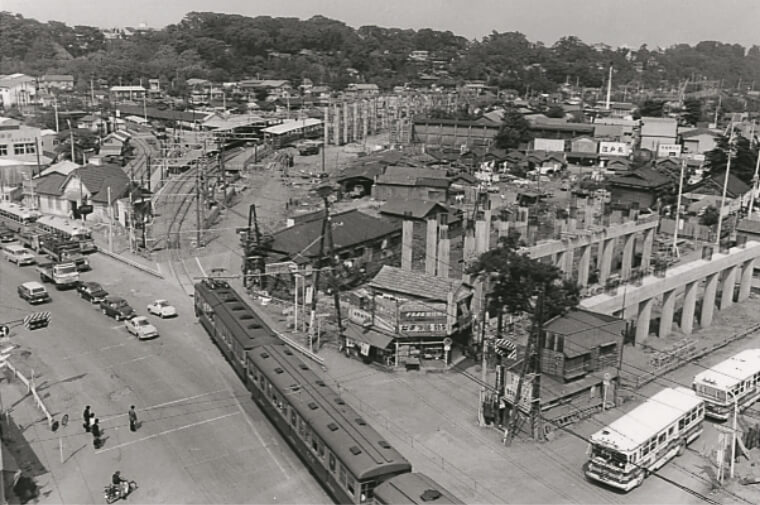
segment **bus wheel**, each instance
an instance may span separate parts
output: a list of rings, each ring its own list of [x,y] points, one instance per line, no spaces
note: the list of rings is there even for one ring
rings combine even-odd
[[[645,472],[641,472],[641,474],[637,477],[634,488],[637,488],[641,486],[642,485],[645,478]]]

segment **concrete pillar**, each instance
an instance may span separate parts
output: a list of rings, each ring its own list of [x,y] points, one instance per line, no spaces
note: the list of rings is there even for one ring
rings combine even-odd
[[[737,264],[723,271],[723,277],[721,289],[722,291],[720,309],[723,310],[729,307],[733,304],[734,290],[736,282],[736,277],[738,268]]]
[[[349,113],[349,108],[348,103],[343,102],[343,143],[345,144],[349,142],[348,132],[349,130],[348,123],[349,125],[349,117],[348,111]]]
[[[488,250],[487,229],[485,220],[479,219],[475,223],[475,247],[477,254],[481,254]]]
[[[621,278],[624,280],[628,280],[631,276],[634,252],[635,238],[635,234],[631,234],[623,237],[624,242],[622,262],[621,273]]]
[[[336,146],[342,145],[340,140],[341,134],[341,117],[339,111],[339,107],[336,103],[333,108],[333,118],[332,125],[334,136],[334,142]]]
[[[685,289],[680,327],[683,333],[688,335],[692,333],[693,329],[694,315],[699,284],[697,281],[686,284]]]
[[[644,238],[642,246],[642,253],[641,266],[642,270],[646,272],[650,265],[654,235],[654,229],[650,229],[644,232]]]
[[[566,230],[568,232],[575,232],[577,228],[577,219],[574,217],[572,217],[567,219]]]
[[[604,244],[600,267],[599,281],[603,285],[605,284],[611,272],[612,262],[615,243],[615,238],[606,239],[602,242]]]
[[[561,251],[552,256],[552,264],[557,267],[563,272],[565,272],[566,259],[566,255],[567,251]]]
[[[472,261],[477,255],[476,243],[474,230],[468,225],[466,225],[463,235],[463,257],[465,262]]]
[[[636,338],[635,336],[636,343],[640,343],[647,339],[649,335],[649,327],[651,316],[651,311],[654,301],[653,297],[643,301],[639,304],[639,308],[636,323]]]
[[[595,266],[596,270],[600,271],[601,267],[602,259],[604,255],[604,250],[605,240],[602,238],[598,244],[597,254],[596,257]]]
[[[676,296],[675,295],[675,288],[664,293],[663,294],[663,301],[661,309],[661,315],[658,335],[662,338],[666,337],[672,330],[672,327]]]
[[[353,115],[352,122],[353,120],[352,136],[352,140],[355,141],[360,138],[358,130],[358,120],[359,116],[358,109],[358,102],[353,102]]]
[[[714,310],[716,293],[719,277],[719,273],[710,274],[706,279],[706,283],[703,296],[700,320],[700,326],[703,328],[710,326],[712,321]]]
[[[483,219],[485,223],[484,238],[484,251],[488,251],[490,248],[491,228],[492,222],[492,215],[491,204],[490,199],[485,202],[485,205],[483,215]]]
[[[409,219],[403,219],[402,234],[401,269],[407,271],[412,271],[413,241],[414,220]]]
[[[510,223],[506,220],[501,220],[497,223],[499,223],[498,228],[498,234],[499,238],[506,237],[508,236]]]
[[[741,274],[739,294],[738,301],[741,302],[747,299],[750,294],[755,260],[753,259],[746,262],[742,265]]]
[[[439,240],[437,264],[437,275],[440,277],[447,278],[449,277],[450,259],[450,240],[448,236],[448,224],[441,224],[439,228]]]
[[[564,262],[560,267],[565,274],[565,278],[569,279],[573,279],[574,254],[574,249],[570,246],[565,253]]]
[[[436,272],[437,252],[438,224],[436,217],[428,218],[426,226],[426,246],[425,271],[427,275],[434,276]]]
[[[330,127],[329,129],[330,124],[329,119],[329,108],[324,106],[323,111],[323,136],[324,134],[323,143],[323,148],[329,144],[329,133]]]
[[[591,250],[591,245],[587,245],[580,248],[581,250],[581,254],[579,262],[578,275],[578,284],[582,287],[586,287],[588,284],[589,270],[590,266]]]

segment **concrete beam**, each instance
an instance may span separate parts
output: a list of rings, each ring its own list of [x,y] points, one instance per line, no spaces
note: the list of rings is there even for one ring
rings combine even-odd
[[[402,226],[402,245],[401,266],[402,270],[408,271],[412,271],[413,243],[413,238],[414,222],[410,219],[404,219]]]
[[[640,303],[636,323],[636,335],[635,339],[636,343],[642,342],[648,338],[649,334],[649,328],[651,316],[651,312],[654,301],[653,297]]]
[[[693,330],[694,316],[698,291],[699,286],[699,282],[692,282],[687,284],[686,284],[680,325],[683,333],[687,334],[691,334]]]
[[[700,259],[675,266],[667,270],[664,277],[658,277],[651,275],[644,277],[640,285],[630,285],[624,290],[618,290],[617,294],[602,293],[582,300],[580,306],[586,309],[611,314],[620,309],[624,300],[626,305],[638,303],[648,299],[656,297],[672,289],[680,288],[691,282],[701,281],[712,274],[716,274],[726,269],[760,257],[760,241],[748,241],[744,248],[735,247],[724,253],[714,253],[711,260]],[[625,300],[622,299],[625,292]]]
[[[674,289],[663,294],[663,301],[661,309],[661,315],[658,334],[659,337],[666,337],[672,330],[673,319],[676,295],[675,297],[676,290]]]
[[[721,297],[720,310],[723,310],[731,306],[734,302],[734,291],[736,283],[736,278],[738,267],[738,265],[733,265],[724,271],[723,278],[721,284]]]
[[[554,240],[544,241],[532,246],[524,248],[520,251],[532,258],[536,259],[548,256],[570,248],[574,249],[587,245],[591,245],[599,242],[605,239],[612,239],[623,236],[649,231],[653,234],[654,230],[658,224],[658,217],[655,215],[643,217],[635,221],[631,221],[620,224],[593,230],[578,231],[578,235],[574,237],[566,237],[560,240]]]
[[[700,326],[703,328],[710,326],[712,321],[715,307],[715,301],[719,277],[719,272],[714,272],[707,277],[702,303],[700,318]]]
[[[742,265],[740,285],[738,301],[741,302],[749,298],[750,293],[753,274],[754,270],[755,260],[749,260]]]
[[[624,244],[621,271],[621,276],[622,280],[626,280],[630,279],[632,269],[634,252],[634,248],[636,236],[635,234],[631,234],[624,237],[623,240]]]

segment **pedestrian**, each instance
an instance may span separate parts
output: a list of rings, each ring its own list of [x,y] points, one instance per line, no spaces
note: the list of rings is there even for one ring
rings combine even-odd
[[[91,430],[96,418],[94,412],[90,412],[90,415],[88,425],[90,429],[89,431]]]
[[[128,414],[129,418],[129,423],[131,432],[135,432],[137,429],[137,416],[135,410],[135,406],[131,406]]]
[[[83,415],[83,426],[86,432],[90,432],[90,412],[91,406],[87,405],[84,410]]]
[[[101,442],[101,435],[102,433],[98,423],[99,423],[99,419],[94,419],[93,426],[92,424],[91,430],[93,437],[93,445],[95,449],[99,449]]]

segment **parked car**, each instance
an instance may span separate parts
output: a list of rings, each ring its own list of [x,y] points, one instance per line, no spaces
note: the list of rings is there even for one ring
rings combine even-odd
[[[31,304],[43,303],[52,300],[47,290],[41,283],[34,281],[26,282],[18,286],[17,290],[20,297]]]
[[[115,318],[117,321],[130,319],[136,315],[135,311],[123,298],[115,296],[106,296],[99,304],[104,315]]]
[[[8,243],[16,241],[15,233],[11,230],[4,226],[0,225],[0,243]]]
[[[101,302],[108,296],[108,292],[104,290],[99,283],[91,281],[82,282],[76,289],[81,298],[90,302],[99,304]]]
[[[128,332],[136,336],[141,340],[155,338],[159,336],[158,330],[151,324],[145,316],[136,316],[126,321],[125,324]]]
[[[170,304],[167,300],[162,299],[158,299],[153,302],[147,306],[147,311],[151,314],[156,315],[162,318],[172,317],[177,316],[177,312],[175,307]]]
[[[18,244],[9,244],[2,247],[3,253],[7,261],[15,263],[20,266],[33,264],[36,262],[36,258],[33,252]]]

